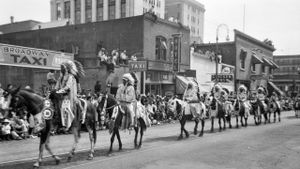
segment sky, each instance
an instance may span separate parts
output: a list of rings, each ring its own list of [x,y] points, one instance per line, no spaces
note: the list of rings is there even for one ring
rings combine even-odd
[[[226,24],[230,31],[230,40],[234,39],[233,34],[233,30],[236,29],[241,31],[259,40],[263,40],[267,38],[273,41],[276,50],[273,54],[278,55],[288,54],[286,55],[300,54],[300,0],[219,0],[197,0],[205,6],[204,37],[204,42],[215,42],[216,36],[216,30],[219,24]],[[50,22],[50,0],[0,0],[0,24],[5,24],[10,22],[10,16],[14,16],[16,22],[30,19],[45,22]],[[225,28],[221,28],[219,31],[219,41],[225,41],[227,33]],[[245,27],[243,27],[244,10],[245,12]]]

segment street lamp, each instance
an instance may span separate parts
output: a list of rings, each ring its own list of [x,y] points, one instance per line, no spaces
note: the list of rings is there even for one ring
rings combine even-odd
[[[225,24],[221,24],[219,25],[218,26],[216,30],[216,52],[215,57],[216,67],[216,71],[215,84],[219,83],[218,82],[218,64],[221,60],[222,57],[220,52],[219,49],[218,43],[219,37],[219,32],[220,28],[224,27],[224,29],[225,27],[227,32],[226,41],[229,41],[229,27]]]

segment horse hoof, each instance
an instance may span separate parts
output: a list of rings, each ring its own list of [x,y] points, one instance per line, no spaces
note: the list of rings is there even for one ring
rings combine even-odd
[[[203,132],[200,132],[199,137],[202,137],[203,136]]]
[[[238,124],[237,126],[236,124],[236,128],[239,128]]]
[[[194,130],[194,135],[197,135],[197,130]]]
[[[93,160],[93,156],[94,155],[90,154],[87,159],[88,160]]]
[[[61,161],[61,158],[57,157],[56,157],[55,161],[56,165],[59,165]]]
[[[179,140],[183,139],[183,136],[181,135],[176,139]]]
[[[214,133],[214,129],[212,129],[211,128],[210,133]]]
[[[119,151],[122,151],[122,146],[120,146],[119,149]]]
[[[187,138],[189,138],[189,134],[187,132],[186,137]]]

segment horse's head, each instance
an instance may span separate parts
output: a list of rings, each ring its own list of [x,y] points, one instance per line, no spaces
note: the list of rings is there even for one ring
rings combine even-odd
[[[174,99],[170,99],[168,103],[168,108],[171,112],[175,113],[179,113],[182,109],[182,105],[180,100],[176,98],[172,98]]]
[[[18,110],[24,107],[26,107],[28,112],[34,115],[38,113],[42,110],[44,104],[44,99],[40,96],[34,93],[33,91],[29,90],[20,90],[20,87],[18,87],[18,88],[10,90],[8,92],[5,97],[6,97],[7,100],[11,109]]]
[[[4,96],[6,100],[9,104],[8,103],[9,107],[9,108],[13,109],[17,109],[24,105],[24,103],[25,99],[21,96],[19,95],[20,89],[20,87],[17,88],[13,89],[7,91]]]

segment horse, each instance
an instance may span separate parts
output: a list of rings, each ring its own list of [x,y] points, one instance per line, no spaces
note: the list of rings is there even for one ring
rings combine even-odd
[[[188,112],[186,111],[190,109],[187,109],[188,103],[177,98],[173,98],[169,101],[168,105],[168,109],[174,113],[177,118],[178,118],[181,126],[181,131],[179,136],[178,139],[179,140],[183,138],[183,131],[185,134],[187,139],[189,136],[189,132],[185,129],[185,125],[188,118],[188,115],[191,115],[191,112]],[[201,121],[201,125],[202,127],[200,132],[199,137],[203,136],[205,123],[204,118],[196,117],[194,119],[195,122],[194,133],[196,136],[197,132],[199,121]],[[199,102],[201,108],[200,112],[201,110],[200,114],[206,113],[206,108],[204,104],[205,103]]]
[[[111,142],[110,147],[108,153],[109,155],[113,150],[113,145],[115,137],[116,135],[118,140],[119,146],[119,151],[123,150],[122,149],[122,143],[119,131],[122,125],[122,119],[127,117],[128,116],[127,112],[124,112],[121,107],[118,103],[116,99],[111,94],[103,93],[105,94],[100,94],[100,96],[98,99],[98,103],[97,110],[98,114],[101,112],[105,112],[106,115],[109,120],[109,131],[112,135],[110,140]],[[147,128],[146,121],[141,117],[137,117],[136,120],[137,120],[137,124],[134,128],[135,134],[134,142],[134,146],[136,149],[141,148],[142,144],[143,135]],[[137,142],[138,134],[140,130],[140,136],[139,145]],[[137,107],[136,105],[136,109],[137,113],[139,111]]]
[[[257,98],[256,102],[252,103],[252,107],[256,108],[254,110],[253,108],[254,114],[254,120],[256,125],[260,125],[262,121],[262,117],[263,115],[265,120],[264,124],[265,124],[269,121],[268,118],[269,107],[268,104],[269,106],[268,100],[263,101],[258,99]]]
[[[236,128],[239,128],[239,116],[240,118],[240,122],[242,127],[247,127],[248,125],[248,118],[250,115],[251,109],[252,111],[253,106],[249,100],[244,101],[240,101],[236,99],[233,106],[234,106],[234,110],[236,111]]]
[[[27,112],[33,115],[35,120],[36,125],[34,131],[40,134],[39,153],[38,160],[33,164],[34,168],[39,168],[43,157],[44,147],[48,151],[50,155],[54,158],[57,165],[60,163],[61,159],[56,155],[52,151],[49,145],[50,139],[50,133],[53,126],[54,118],[53,116],[59,115],[59,110],[53,110],[53,107],[48,99],[45,99],[32,91],[23,89],[25,90],[19,88],[11,90],[7,96],[9,100],[10,104],[10,108],[17,109],[21,107],[26,106]],[[94,146],[96,141],[95,116],[95,113],[91,109],[90,105],[82,105],[87,109],[86,116],[86,124],[89,131],[91,144],[91,148],[90,153],[88,159],[92,159],[94,150]],[[69,155],[68,160],[70,160],[74,154],[78,142],[80,121],[79,116],[79,110],[74,111],[75,117],[72,123],[72,127],[74,135],[75,142],[71,151]],[[51,103],[58,103],[56,94],[50,94],[50,98],[54,101]],[[84,102],[80,101],[82,104]],[[93,133],[93,135],[90,134]]]
[[[274,120],[273,120],[275,124],[276,120],[276,114],[278,114],[278,119],[279,123],[281,120],[281,116],[280,118],[281,112],[280,107],[280,103],[277,103],[279,102],[274,99],[276,98],[271,98],[270,100],[270,104],[269,105],[270,107],[268,119],[269,124],[271,120],[271,114],[273,113]]]

